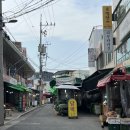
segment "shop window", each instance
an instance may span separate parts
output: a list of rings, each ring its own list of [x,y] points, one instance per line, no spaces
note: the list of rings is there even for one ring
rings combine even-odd
[[[119,47],[118,48],[116,51],[117,59],[117,63],[120,63],[130,58],[130,37],[129,39],[122,43],[123,44]]]
[[[109,54],[108,55],[108,63],[112,61],[112,53],[111,53]]]
[[[127,41],[127,48],[129,52],[130,50],[130,37]]]

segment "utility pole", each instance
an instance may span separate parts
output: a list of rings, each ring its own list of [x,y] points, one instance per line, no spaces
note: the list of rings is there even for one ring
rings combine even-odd
[[[47,32],[45,29],[44,32],[42,27],[44,26],[45,27],[44,28],[48,26],[55,26],[55,22],[54,24],[50,23],[51,24],[46,23],[45,25],[42,24],[42,16],[41,14],[40,21],[40,41],[38,49],[39,53],[40,57],[39,55],[40,70],[39,74],[40,84],[39,88],[40,92],[40,98],[39,102],[40,100],[40,105],[42,105],[42,81],[43,75],[42,77],[43,67],[43,59],[46,54],[46,48],[45,44],[42,44],[42,36],[43,34],[45,38],[47,34]]]
[[[40,55],[39,59],[40,65],[40,71],[39,75],[40,81],[40,87],[39,85],[40,89],[39,87],[40,93],[40,98],[39,96],[40,100],[39,102],[41,106],[42,104],[42,16],[41,14],[40,23],[40,38],[39,51]]]
[[[4,125],[4,94],[3,79],[3,31],[2,26],[3,28],[2,12],[2,0],[0,0],[0,126]]]
[[[38,49],[40,57],[39,55],[40,70],[39,73],[40,83],[39,90],[40,92],[39,99],[40,97],[39,102],[41,106],[42,104],[42,84],[43,86],[42,81],[42,76],[43,78],[42,74],[43,70],[43,65],[42,61],[45,54],[46,53],[44,44],[42,44],[42,33],[43,35],[43,32],[45,37],[45,32],[42,31],[42,25],[43,27],[42,22],[42,16],[41,14],[40,21],[40,41]]]

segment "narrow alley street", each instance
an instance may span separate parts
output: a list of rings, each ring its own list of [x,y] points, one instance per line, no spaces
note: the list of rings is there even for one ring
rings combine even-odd
[[[19,120],[14,120],[14,121],[9,123],[2,127],[0,127],[0,130],[102,130],[101,126],[100,125],[98,117],[96,117],[92,115],[83,114],[79,114],[79,118],[77,119],[68,119],[68,117],[66,116],[62,116],[56,115],[55,110],[54,112],[53,108],[51,104],[46,104],[46,105],[40,108],[39,108],[32,112],[18,119]],[[107,127],[103,129],[103,130],[107,130]]]

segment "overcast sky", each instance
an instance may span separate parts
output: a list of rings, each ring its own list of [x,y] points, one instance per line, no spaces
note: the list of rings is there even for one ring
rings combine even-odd
[[[48,43],[47,50],[47,54],[48,56],[46,66],[44,66],[43,70],[52,71],[62,70],[69,69],[83,70],[88,69],[88,62],[87,49],[89,45],[88,42],[89,37],[93,26],[102,25],[102,6],[105,5],[111,5],[111,0],[57,0],[55,4],[45,7],[33,12],[17,18],[18,22],[16,23],[11,24],[11,23],[6,24],[6,25],[13,36],[16,40],[22,42],[22,46],[27,48],[27,53],[28,57],[32,60],[32,64],[36,70],[37,72],[38,70],[39,62],[38,58],[39,58],[38,54],[39,34],[40,14],[42,13],[42,19],[43,24],[46,24],[46,22],[51,23],[56,23],[56,27],[46,27],[47,32],[47,36],[45,38],[43,35],[43,43]],[[6,0],[4,1],[3,2],[3,12],[9,11],[13,9],[13,11],[20,10],[24,7],[20,4],[26,1],[24,0]],[[9,14],[9,13],[5,14],[3,15],[5,16]]]

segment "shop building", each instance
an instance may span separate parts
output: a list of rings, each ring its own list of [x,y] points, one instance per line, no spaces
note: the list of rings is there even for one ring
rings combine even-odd
[[[113,68],[115,66],[114,57],[113,53],[105,53],[104,50],[104,46],[103,31],[103,27],[101,26],[95,26],[94,28],[93,26],[92,32],[91,32],[89,40],[88,56],[88,62],[90,69],[91,74],[98,70],[109,68]],[[93,52],[91,50],[95,50]],[[89,52],[91,52],[93,53],[89,53]]]
[[[113,43],[112,41],[113,47],[113,51],[112,53],[108,53],[104,52],[104,40],[103,42],[104,35],[101,34],[100,45],[99,44],[98,39],[96,45],[101,47],[95,48],[97,47],[91,45],[90,48],[95,49],[95,51],[91,56],[93,59],[93,61],[89,60],[94,63],[96,64],[93,64],[97,70],[101,69],[105,70],[109,68],[113,68],[110,72],[102,77],[97,79],[98,82],[96,86],[96,83],[95,86],[96,90],[92,90],[86,93],[96,93],[98,89],[101,93],[101,97],[102,115],[105,115],[100,119],[106,118],[110,117],[108,116],[115,117],[118,115],[120,120],[125,117],[130,117],[130,114],[129,109],[130,111],[129,99],[130,95],[129,90],[129,84],[130,76],[129,78],[130,68],[130,18],[130,0],[113,0],[113,9],[112,18],[113,24],[112,28],[113,34]],[[98,76],[94,74],[90,76],[91,79],[87,78],[90,80],[91,80]],[[91,84],[85,84],[85,87],[91,86]],[[92,32],[90,38],[93,39],[92,37],[94,33]],[[102,32],[104,32],[104,28],[103,27]],[[92,45],[95,42],[91,42]],[[86,80],[87,83],[87,79]]]
[[[17,109],[20,111],[26,110],[27,107],[29,107],[29,93],[31,93],[31,92],[27,87],[26,81],[33,75],[35,71],[31,64],[26,56],[26,51],[25,47],[23,52],[22,50],[22,47],[20,42],[13,42],[10,40],[8,35],[4,31],[3,54],[3,71],[4,89],[4,102],[7,108]]]
[[[82,80],[89,76],[89,70],[65,70],[61,71],[56,71],[58,72],[54,73],[54,77],[56,80],[57,85],[66,84],[71,84],[79,86],[81,85]]]
[[[116,66],[123,66],[130,65],[130,9],[129,11],[130,7],[130,0],[113,0],[113,36],[115,37],[116,45],[115,52],[114,52],[115,54],[115,58]]]

